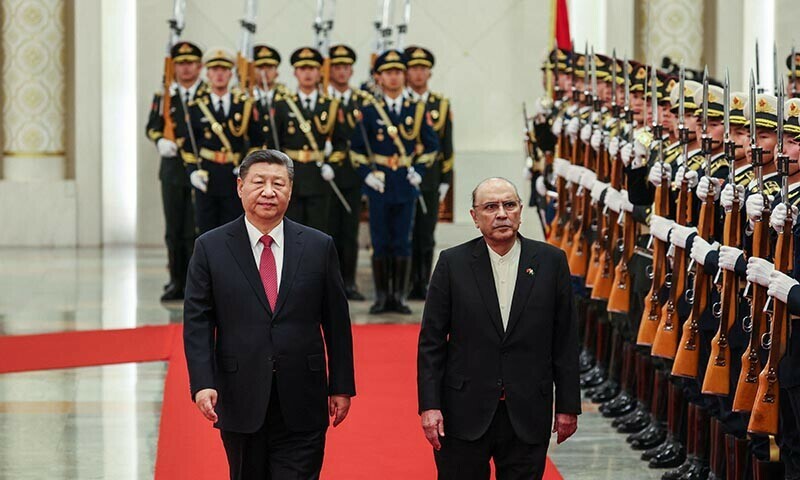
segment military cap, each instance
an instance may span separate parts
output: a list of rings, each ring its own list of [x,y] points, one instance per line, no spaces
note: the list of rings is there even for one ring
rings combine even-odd
[[[174,63],[191,62],[200,62],[202,57],[202,50],[196,45],[187,41],[181,41],[173,45],[170,51],[170,55]]]
[[[406,59],[406,67],[417,66],[419,65],[430,68],[434,67],[435,61],[434,55],[427,49],[417,46],[411,46],[406,48],[404,52]]]
[[[234,56],[229,50],[220,47],[216,47],[209,50],[203,57],[205,67],[208,68],[219,66],[232,69],[234,66]]]
[[[664,93],[664,74],[656,69],[656,95],[657,101],[662,101]],[[647,89],[646,98],[652,98],[653,93],[652,88],[652,66],[648,72]]]
[[[690,113],[697,109],[698,105],[694,103],[694,94],[697,89],[702,89],[702,85],[700,83],[690,80],[684,80],[684,107],[685,111]],[[680,94],[679,81],[673,88],[670,93],[671,110],[674,114],[679,112]]]
[[[585,77],[585,69],[590,71],[586,64],[587,60],[586,55],[575,52],[573,55],[573,61],[572,63],[575,70],[575,76],[581,78]]]
[[[724,92],[722,88],[714,85],[709,85],[708,90],[708,118],[716,118],[724,116],[723,101]],[[698,105],[695,111],[695,115],[699,117],[702,115],[703,95],[703,90],[702,86],[694,92],[694,104]]]
[[[374,70],[379,73],[391,69],[397,69],[405,71],[406,69],[404,54],[397,50],[392,49],[386,51],[376,58],[374,66]]]
[[[594,54],[595,69],[598,80],[604,80],[610,81],[611,79],[612,59],[604,55],[598,54]],[[591,65],[590,67],[590,74],[591,72]]]
[[[649,68],[645,65],[638,62],[629,61],[629,72],[630,92],[645,91],[645,84],[649,82]]]
[[[795,54],[795,71],[794,76],[800,78],[800,51]],[[790,78],[793,74],[792,69],[792,56],[790,53],[786,60],[786,66],[788,71],[787,74]]]
[[[755,122],[756,126],[765,128],[774,129],[777,127],[777,99],[774,95],[766,94],[757,94],[755,104]],[[744,107],[744,115],[747,121],[747,126],[753,120],[750,115],[750,110],[749,105]]]
[[[253,58],[255,67],[264,66],[278,66],[281,62],[281,57],[278,51],[274,48],[264,44],[260,44],[253,47]]]
[[[793,135],[797,138],[800,133],[800,99],[796,98],[793,98],[786,101],[784,105],[784,131]]]
[[[670,95],[675,86],[678,85],[678,78],[670,75],[664,72],[661,84],[659,88],[659,94],[658,96],[659,102],[670,102]]]
[[[745,92],[731,92],[730,96],[729,113],[730,121],[732,125],[747,125],[748,122],[744,115],[744,111],[748,103],[748,94]]]
[[[337,64],[346,64],[351,65],[355,63],[357,56],[354,50],[348,46],[342,44],[330,46],[329,53],[330,62],[332,65]]]
[[[293,52],[290,59],[292,66],[295,68],[310,66],[308,67],[321,67],[323,62],[323,57],[319,51],[311,47],[301,47]]]

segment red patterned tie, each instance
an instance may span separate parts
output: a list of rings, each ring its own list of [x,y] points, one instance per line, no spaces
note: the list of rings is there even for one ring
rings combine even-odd
[[[268,301],[273,312],[274,312],[278,293],[278,285],[276,264],[275,259],[270,247],[273,242],[273,238],[268,235],[263,235],[260,240],[264,246],[261,254],[259,270],[260,275]]]

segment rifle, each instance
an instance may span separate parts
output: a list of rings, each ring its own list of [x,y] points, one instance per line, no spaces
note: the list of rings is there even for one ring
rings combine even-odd
[[[728,396],[730,392],[730,351],[728,343],[728,334],[738,318],[738,296],[739,282],[735,272],[724,270],[720,268],[717,273],[717,277],[722,276],[722,286],[719,304],[712,309],[720,311],[720,322],[718,330],[711,342],[711,351],[702,387],[702,393],[723,396]],[[735,186],[735,150],[737,146],[730,136],[730,82],[729,73],[726,68],[723,99],[724,123],[724,134],[725,156],[730,167],[728,183]],[[723,234],[723,243],[728,246],[740,247],[741,243],[741,230],[740,223],[741,201],[738,197],[738,190],[733,188],[734,196],[732,206],[726,209]],[[714,283],[718,283],[718,277]]]
[[[173,17],[168,22],[170,30],[166,47],[166,53],[164,61],[164,70],[162,82],[163,88],[161,107],[161,113],[163,120],[163,129],[162,134],[164,138],[171,141],[175,141],[175,124],[171,114],[171,105],[172,87],[175,80],[174,66],[171,54],[172,47],[179,41],[182,31],[185,26],[184,20],[185,4],[185,0],[175,0],[173,6]]]
[[[560,248],[564,242],[565,238],[565,225],[570,212],[569,203],[569,197],[565,178],[561,176],[556,176],[557,202],[556,214],[551,224],[553,227],[547,240],[549,244]],[[562,131],[558,138],[556,149],[557,151],[556,155],[560,158],[566,158],[569,156],[568,147],[569,142],[565,139],[565,133],[562,128]],[[572,80],[572,94],[574,99],[576,89],[574,85],[574,47],[569,53],[570,57],[570,61],[573,66],[571,74]]]
[[[528,116],[526,104],[523,102],[522,106],[525,136],[523,140],[523,150],[526,161],[526,165],[532,172],[537,171],[536,168],[539,158],[536,135],[531,125],[531,120]],[[546,198],[538,195],[536,192],[532,192],[536,199],[536,205],[543,232],[546,232],[546,222],[544,210],[546,203]],[[539,172],[542,176],[545,174],[543,167]]]
[[[240,46],[236,61],[236,68],[239,87],[244,93],[249,94],[256,83],[255,70],[252,58],[252,38],[256,31],[256,24],[257,4],[256,0],[245,0],[244,16],[240,21],[241,31]]]
[[[579,185],[572,183],[570,186],[568,207],[569,219],[566,225],[566,231],[563,236],[562,242],[560,248],[566,252],[569,260],[573,247],[573,241],[577,227],[576,222],[578,222],[578,197]],[[576,140],[574,144],[565,137],[565,143],[570,146],[570,163],[578,166],[580,157],[582,159],[582,143]],[[576,86],[576,77],[577,63],[573,61],[573,72],[572,95],[573,104],[577,107],[575,113],[578,117],[580,122],[580,107],[581,93]],[[566,127],[562,133],[566,136]],[[573,43],[573,53],[574,51],[574,41]]]
[[[788,310],[786,304],[770,297],[763,311],[768,311],[770,304],[773,304],[772,319],[769,333],[762,337],[762,345],[770,351],[766,364],[758,377],[758,387],[748,426],[748,432],[766,435],[774,435],[778,434],[779,412],[779,395],[778,366],[786,351]],[[777,110],[778,120],[778,143],[776,149],[778,156],[778,169],[782,177],[782,198],[790,212],[792,207],[788,202],[788,189],[789,157],[783,153],[784,101],[783,82],[780,81]],[[793,267],[792,241],[793,237],[791,214],[787,216],[778,234],[774,258],[776,271],[789,272]]]
[[[592,222],[591,194],[581,185],[577,191],[579,206],[578,220],[572,241],[573,247],[568,258],[569,265],[571,274],[580,277],[587,277],[589,255],[588,254],[589,247],[587,238]],[[584,99],[587,105],[594,107],[594,100],[596,92],[596,78],[590,82],[590,70],[594,70],[594,55],[590,55],[587,44],[585,51],[586,61],[584,65],[585,81]],[[582,159],[583,166],[590,170],[594,170],[594,150],[587,144],[583,144]],[[576,143],[583,143],[580,138],[576,138]],[[588,122],[593,121],[591,113]]]
[[[675,359],[672,370],[672,375],[695,379],[699,374],[699,325],[700,317],[706,309],[710,295],[709,286],[709,277],[701,265],[697,265],[692,258],[688,267],[690,271],[694,268],[694,280],[693,287],[686,292],[686,300],[692,307],[690,315],[684,324],[678,350]],[[698,227],[698,235],[704,239],[710,239],[713,234],[715,211],[715,203],[714,184],[711,183],[705,200],[701,206]],[[702,121],[701,125],[702,133],[702,150],[705,157],[705,175],[710,177],[712,142],[712,138],[707,134],[708,114],[708,70],[706,66],[704,73],[703,82]]]
[[[615,234],[618,218],[618,214],[605,206],[601,208],[598,203],[596,217],[601,219],[601,230],[600,237],[597,242],[597,270],[593,280],[594,284],[591,294],[592,299],[604,301],[609,300],[614,282],[613,250],[615,246]],[[601,143],[601,151],[599,155],[600,163],[598,170],[598,178],[608,179],[614,189],[621,188],[621,173],[616,162],[611,159],[608,152]],[[616,104],[617,63],[615,50],[613,51],[611,69],[612,78],[611,101],[611,110],[612,118],[617,118],[619,114],[619,108]]]
[[[313,27],[314,29],[314,46],[323,56],[323,64],[321,70],[321,88],[323,94],[327,94],[330,77],[330,59],[328,53],[330,45],[330,32],[333,26],[335,11],[335,0],[331,0],[331,8],[327,17],[325,17],[325,0],[317,0],[317,8]]]
[[[405,47],[405,38],[408,28],[410,24],[411,14],[411,0],[405,0],[404,4],[404,8],[403,23],[397,25],[396,48],[401,51],[403,51]]]
[[[631,284],[628,269],[628,263],[633,253],[637,231],[636,223],[631,220],[626,220],[626,211],[621,211],[618,215],[613,236],[621,254],[614,271],[613,287],[609,297],[607,311],[615,313],[628,313],[630,306],[630,296]],[[626,57],[623,62],[623,77],[624,91],[622,115],[626,123],[621,124],[617,118],[617,134],[622,136],[625,126],[632,126],[633,113],[630,107],[630,94],[629,63]],[[613,188],[620,190],[622,186],[621,160],[614,159],[611,184]],[[663,204],[668,208],[668,201]],[[619,114],[619,107],[616,107]]]
[[[762,336],[765,332],[766,322],[765,313],[763,309],[767,299],[766,288],[756,284],[747,283],[744,294],[749,300],[750,306],[750,315],[743,320],[743,328],[750,336],[748,346],[742,357],[742,367],[738,380],[732,408],[734,412],[748,412],[752,410],[756,395],[758,384],[758,376],[761,369],[759,354]],[[751,70],[750,81],[749,101],[750,117],[750,137],[751,161],[754,167],[760,195],[764,196],[764,210],[759,218],[754,219],[752,255],[761,258],[768,258],[770,249],[769,240],[769,227],[766,220],[769,216],[769,204],[764,189],[762,166],[766,165],[762,161],[763,149],[757,144],[757,137],[755,117],[756,113],[756,81]]]
[[[649,291],[645,298],[645,304],[637,335],[637,345],[649,347],[653,346],[661,321],[663,299],[659,298],[659,291],[663,283],[667,280],[666,271],[668,264],[666,256],[668,251],[668,244],[651,235],[650,241],[653,246],[653,264],[649,272],[652,283]],[[655,196],[655,214],[664,217],[668,215],[670,197],[669,180],[663,172],[661,182],[656,189]],[[685,130],[683,124],[684,102],[684,92],[685,70],[681,67],[679,82],[680,93],[679,102],[679,127]],[[663,167],[663,142],[659,137],[659,160]]]

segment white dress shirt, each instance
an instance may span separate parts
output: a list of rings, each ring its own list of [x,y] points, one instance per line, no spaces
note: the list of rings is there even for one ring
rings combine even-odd
[[[330,96],[340,101],[342,105],[348,105],[352,94],[352,89],[348,88],[346,91],[342,92],[336,89],[329,85],[328,91]]]
[[[211,101],[211,105],[212,111],[216,111],[218,103],[221,99],[222,102],[223,110],[226,117],[229,115],[230,111],[231,100],[231,96],[230,92],[228,92],[222,96],[220,96],[212,92],[210,95]]]
[[[277,284],[279,290],[282,274],[284,251],[284,222],[282,221],[268,233],[273,239],[270,247],[275,260]],[[264,234],[249,221],[245,215],[245,222],[252,251],[257,269],[260,269],[260,261],[264,246],[260,240]]]
[[[317,90],[313,90],[310,94],[306,94],[301,91],[298,91],[298,96],[300,100],[301,106],[303,108],[305,108],[307,104],[307,100],[310,100],[310,105],[308,108],[308,110],[313,112],[315,110],[315,106],[317,101]]]
[[[385,103],[388,111],[399,115],[400,111],[401,111],[404,99],[403,95],[399,95],[396,99],[391,99],[387,96],[384,96]]]
[[[428,99],[430,94],[430,90],[426,90],[423,94],[419,94],[415,91],[409,87],[407,90],[408,94],[409,94],[410,98],[417,102],[421,102],[425,103]]]
[[[506,254],[502,256],[497,253],[487,244],[494,280],[504,330],[506,330],[508,324],[511,305],[515,289],[521,250],[521,245],[519,239],[517,239],[511,249]]]
[[[181,98],[185,101],[187,101],[187,91],[188,93],[188,100],[192,100],[195,98],[196,92],[202,80],[198,79],[194,84],[187,89],[179,84],[178,85],[178,92]]]

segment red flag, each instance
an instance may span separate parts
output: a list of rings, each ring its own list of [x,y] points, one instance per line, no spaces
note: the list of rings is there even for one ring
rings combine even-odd
[[[572,50],[571,38],[569,24],[569,19],[567,7],[567,0],[553,0],[556,2],[555,15],[555,30],[554,34],[557,47],[566,50]]]

